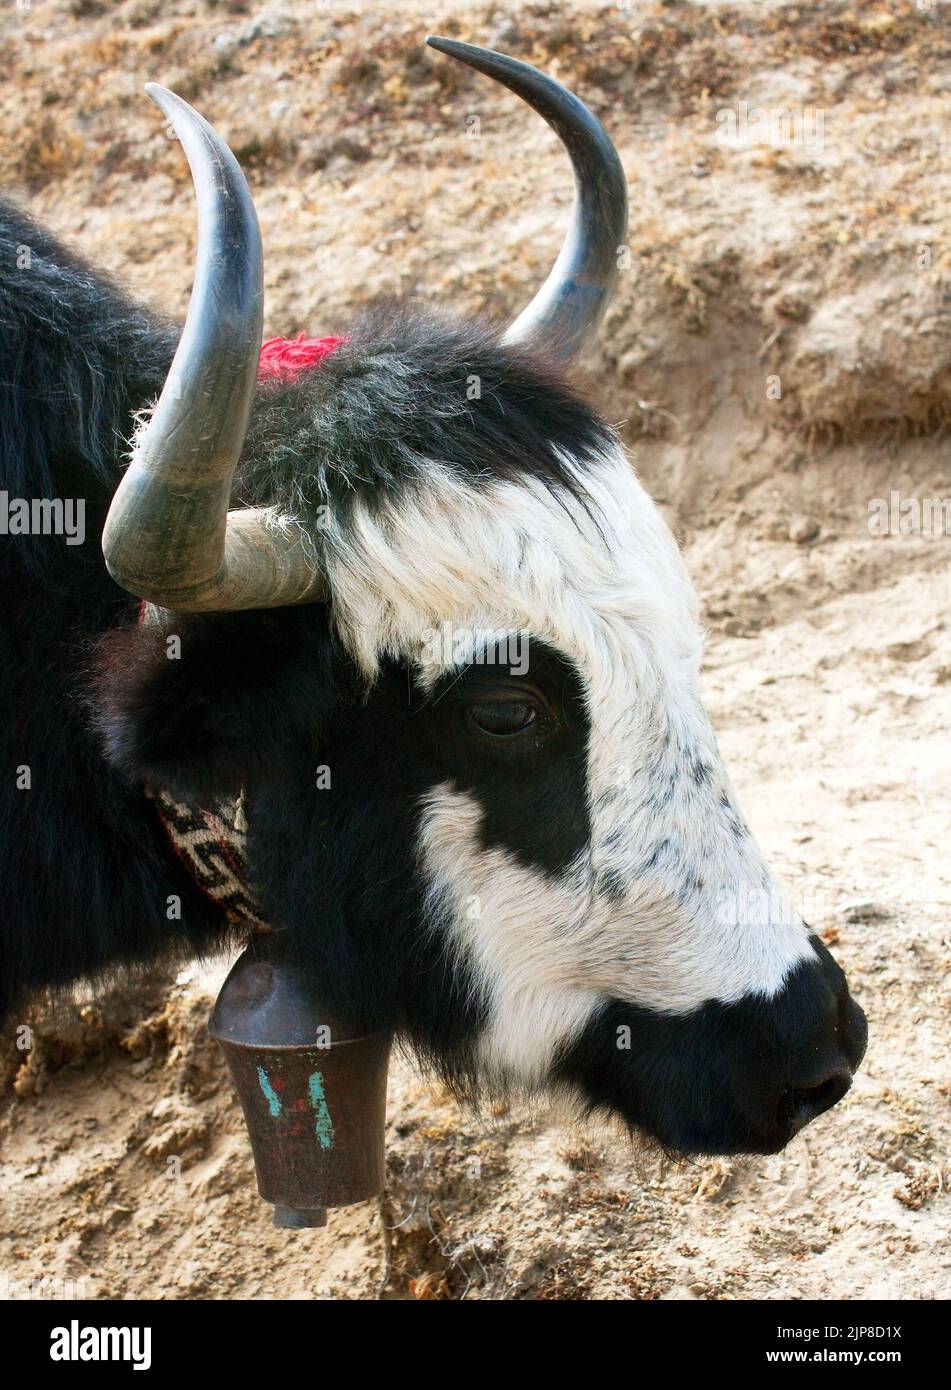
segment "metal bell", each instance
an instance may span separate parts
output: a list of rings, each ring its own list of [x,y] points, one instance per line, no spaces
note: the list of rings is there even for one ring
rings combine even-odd
[[[256,939],[238,959],[221,988],[208,1028],[221,1047],[241,1102],[251,1142],[259,1191],[274,1207],[274,1224],[283,1227],[325,1226],[328,1208],[367,1200],[381,1193],[385,1180],[384,1140],[387,1074],[391,1035],[383,1030],[362,1036],[327,1014],[310,983],[286,960],[280,931]]]

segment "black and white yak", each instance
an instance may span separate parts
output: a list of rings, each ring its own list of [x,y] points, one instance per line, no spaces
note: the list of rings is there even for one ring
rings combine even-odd
[[[202,117],[164,88],[150,91],[180,137],[196,183],[200,240],[192,301],[183,332],[147,311],[9,204],[0,210],[0,432],[4,501],[84,499],[88,539],[9,532],[3,539],[2,1014],[15,1023],[30,992],[166,955],[208,953],[236,939],[228,914],[202,890],[164,834],[156,793],[198,808],[242,796],[253,889],[295,958],[317,974],[336,1013],[370,1027],[389,1025],[464,1093],[568,1094],[681,1152],[772,1152],[845,1093],[865,1048],[865,1021],[831,955],[788,904],[741,815],[698,692],[701,635],[695,597],[670,532],[638,481],[616,435],[563,375],[603,315],[626,234],[626,189],[619,159],[599,123],[573,95],[522,62],[449,40],[433,46],[507,85],[555,127],[573,162],[577,194],[569,234],[545,287],[509,329],[411,309],[368,313],[341,341],[274,343],[261,359],[262,246],[248,188],[233,155]]]

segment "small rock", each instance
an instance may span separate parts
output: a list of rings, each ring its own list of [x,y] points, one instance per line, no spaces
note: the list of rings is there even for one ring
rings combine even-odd
[[[801,545],[809,544],[819,536],[820,530],[819,522],[814,518],[802,515],[794,517],[790,523],[788,534],[791,541]]]
[[[782,292],[774,302],[774,308],[777,315],[795,322],[800,322],[808,318],[810,310],[808,304],[800,297],[794,293]]]
[[[493,46],[497,45],[502,48],[512,47],[521,42],[521,32],[515,23],[509,23],[492,34]]]
[[[848,923],[859,923],[886,920],[892,915],[889,909],[883,904],[869,900],[862,900],[856,899],[842,904],[837,910],[836,915]]]
[[[538,1284],[547,1273],[567,1257],[569,1252],[566,1247],[559,1245],[549,1245],[541,1249],[516,1271],[513,1282],[515,1291],[524,1292]]]

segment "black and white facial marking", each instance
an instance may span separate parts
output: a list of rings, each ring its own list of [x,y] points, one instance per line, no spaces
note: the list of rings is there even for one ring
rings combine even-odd
[[[559,1052],[579,1036],[607,997],[681,1016],[712,1000],[730,1004],[750,994],[773,996],[811,951],[807,930],[797,916],[749,921],[739,910],[741,888],[784,901],[735,804],[698,692],[699,631],[692,592],[670,535],[618,448],[569,463],[583,495],[555,494],[532,478],[462,487],[446,470],[432,469],[428,489],[375,516],[366,508],[341,536],[329,536],[325,558],[338,630],[370,679],[381,652],[397,656],[412,666],[417,684],[436,693],[466,668],[464,659],[443,663],[431,636],[448,622],[457,633],[514,632],[540,651],[539,684],[555,662],[573,688],[573,744],[554,738],[522,763],[517,736],[496,756],[488,749],[481,778],[451,779],[432,789],[423,806],[418,838],[434,916],[475,970],[491,1003],[482,1048],[487,1068],[542,1084]],[[548,784],[570,786],[575,835],[555,834],[546,853],[529,852],[565,814]],[[506,827],[497,802],[514,777],[523,784]],[[525,787],[537,788],[526,814]]]
[[[277,919],[366,1016],[394,1015],[426,1055],[485,1089],[570,1090],[588,1105],[606,1106],[673,1147],[712,1150],[773,1148],[842,1093],[862,1048],[861,1027],[837,969],[816,944],[768,869],[738,809],[699,695],[700,632],[695,597],[672,537],[609,428],[543,370],[476,332],[423,324],[412,338],[405,321],[347,345],[304,385],[267,392],[252,425],[246,496],[285,497],[288,520],[305,526],[330,592],[320,714],[314,696],[313,752],[299,751],[277,778],[263,763],[245,774],[253,793],[252,860]],[[285,633],[319,620],[284,612],[266,620]],[[288,689],[295,722],[307,716],[300,673]],[[333,788],[314,795],[312,762],[331,767]],[[210,629],[251,622],[254,615],[207,616]],[[466,396],[473,375],[482,383],[481,400]]]

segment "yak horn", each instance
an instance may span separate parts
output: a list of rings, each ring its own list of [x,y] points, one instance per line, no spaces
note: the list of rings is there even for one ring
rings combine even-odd
[[[103,551],[109,572],[121,587],[161,607],[184,611],[266,608],[311,602],[323,596],[323,585],[300,541],[271,511],[251,509],[228,512],[233,478],[245,437],[256,384],[262,325],[262,246],[251,194],[236,159],[211,126],[183,100],[161,86],[150,84],[145,89],[161,109],[181,140],[193,177],[198,211],[198,244],[195,280],[184,329],[157,406],[134,440],[131,462],[112,500],[103,534]]]
[[[565,362],[576,356],[597,328],[609,302],[617,278],[618,260],[627,236],[627,192],[625,176],[617,153],[599,121],[577,97],[551,78],[525,63],[490,50],[432,35],[426,41],[433,48],[502,83],[536,110],[555,131],[568,152],[575,174],[575,199],[570,226],[558,257],[544,285],[503,336],[507,344],[526,347]]]

